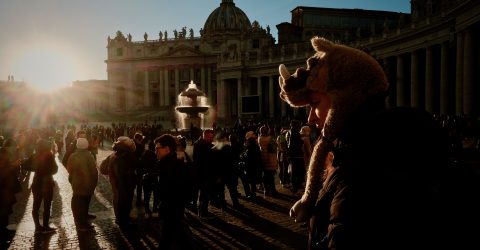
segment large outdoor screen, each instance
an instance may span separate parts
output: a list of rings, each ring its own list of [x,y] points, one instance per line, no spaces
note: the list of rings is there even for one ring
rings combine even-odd
[[[260,99],[258,95],[253,95],[251,96],[242,96],[242,113],[259,113],[260,111]]]

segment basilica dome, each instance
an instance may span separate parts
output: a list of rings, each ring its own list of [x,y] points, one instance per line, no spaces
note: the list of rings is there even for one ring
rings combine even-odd
[[[248,31],[251,27],[251,23],[247,16],[240,8],[236,7],[233,0],[222,0],[220,6],[215,9],[209,16],[206,21],[203,29],[202,36],[210,36],[223,33],[242,33]]]

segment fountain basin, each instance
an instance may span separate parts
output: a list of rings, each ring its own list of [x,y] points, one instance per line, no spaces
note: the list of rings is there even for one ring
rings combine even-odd
[[[180,113],[184,113],[190,116],[193,115],[198,115],[198,113],[205,113],[210,108],[207,106],[178,106],[174,108]]]

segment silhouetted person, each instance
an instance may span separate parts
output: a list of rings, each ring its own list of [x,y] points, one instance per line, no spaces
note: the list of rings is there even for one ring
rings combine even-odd
[[[191,234],[184,220],[184,214],[185,206],[189,201],[191,186],[191,181],[187,166],[184,161],[177,158],[176,153],[177,144],[174,136],[166,134],[155,139],[155,148],[158,161],[157,166],[160,172],[159,177],[159,200],[160,198],[159,214],[162,225],[161,234],[159,242],[159,249],[191,249],[192,247],[190,240]]]
[[[31,187],[33,198],[32,215],[35,226],[35,231],[51,232],[55,230],[55,228],[49,226],[50,213],[53,196],[53,190],[55,186],[55,182],[52,176],[58,172],[58,168],[53,155],[50,142],[42,139],[43,140],[38,141],[35,149],[35,153],[25,162],[26,169],[34,172],[33,181]],[[39,218],[39,209],[43,201],[43,227],[40,223]]]
[[[0,244],[2,244],[6,238],[11,236],[14,231],[7,229],[9,216],[13,212],[12,207],[15,204],[16,200],[15,194],[21,191],[21,186],[18,180],[18,176],[20,169],[20,159],[16,141],[11,138],[6,138],[1,149],[0,147],[0,240]]]
[[[116,217],[116,223],[123,229],[131,228],[133,225],[131,221],[130,215],[136,182],[135,165],[137,163],[134,152],[136,148],[133,140],[125,136],[120,136],[114,144],[112,148],[114,152],[102,161],[100,169],[107,169],[107,173],[109,177],[110,183],[112,188],[114,212]],[[103,170],[101,174],[105,173]]]
[[[386,108],[386,98],[388,94],[388,82],[383,69],[373,57],[357,49],[333,43],[323,38],[314,37],[311,43],[317,53],[307,60],[307,69],[300,68],[291,76],[284,64],[280,66],[280,96],[293,107],[310,106],[308,122],[322,129],[321,137],[314,147],[310,161],[305,191],[302,197],[291,209],[290,214],[298,222],[311,221],[309,247],[317,249],[480,249],[479,181],[474,173],[449,164],[447,138],[431,114],[425,111],[406,107]]]
[[[198,213],[200,217],[208,216],[208,207],[210,199],[214,184],[214,176],[212,172],[211,157],[211,151],[213,146],[212,142],[214,137],[214,131],[206,129],[203,133],[202,137],[195,142],[193,146],[193,161],[197,175],[197,183],[199,192],[199,196]],[[196,195],[193,199],[193,201],[196,202]]]
[[[89,216],[88,212],[91,199],[98,182],[98,171],[96,165],[96,161],[90,151],[88,150],[89,144],[87,138],[78,138],[76,141],[76,150],[69,158],[67,164],[67,169],[71,182],[73,193],[71,206],[76,226],[78,230],[83,231],[94,227],[88,223]]]

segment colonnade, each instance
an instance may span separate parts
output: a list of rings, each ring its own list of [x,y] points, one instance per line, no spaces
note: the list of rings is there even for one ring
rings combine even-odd
[[[450,114],[474,116],[478,116],[480,111],[480,89],[479,85],[480,79],[480,60],[479,37],[475,35],[475,30],[472,26],[459,31],[455,35],[455,41],[443,40],[414,49],[408,52],[382,58],[387,67],[387,74],[392,85],[390,106],[409,106],[424,109],[432,113],[441,114]]]
[[[223,78],[219,80],[217,88],[217,117],[221,120],[229,119],[234,116],[243,115],[247,115],[250,113],[245,113],[242,109],[243,96],[259,96],[258,114],[265,118],[278,118],[285,115],[286,113],[287,106],[282,104],[280,108],[280,113],[275,113],[276,109],[275,104],[279,102],[278,92],[274,85],[278,85],[278,75],[268,75],[264,76],[249,76],[243,77],[229,78]]]
[[[159,102],[156,104],[161,107],[175,105],[176,98],[180,92],[184,90],[180,85],[181,81],[185,81],[187,85],[191,80],[198,79],[199,82],[194,81],[201,90],[206,93],[207,97],[212,101],[212,82],[214,82],[213,71],[212,67],[207,66],[205,67],[200,67],[200,73],[199,77],[195,77],[195,67],[185,66],[178,67],[174,66],[165,66],[167,67],[152,68],[144,70],[144,82],[143,86],[144,100],[143,106],[148,107],[153,107],[154,105],[153,100],[151,100],[151,96],[158,94]],[[180,71],[181,69],[190,71],[186,79],[180,79]],[[158,78],[151,79],[151,72],[158,74]],[[132,78],[130,82],[134,82]],[[157,88],[153,86],[159,86]]]

